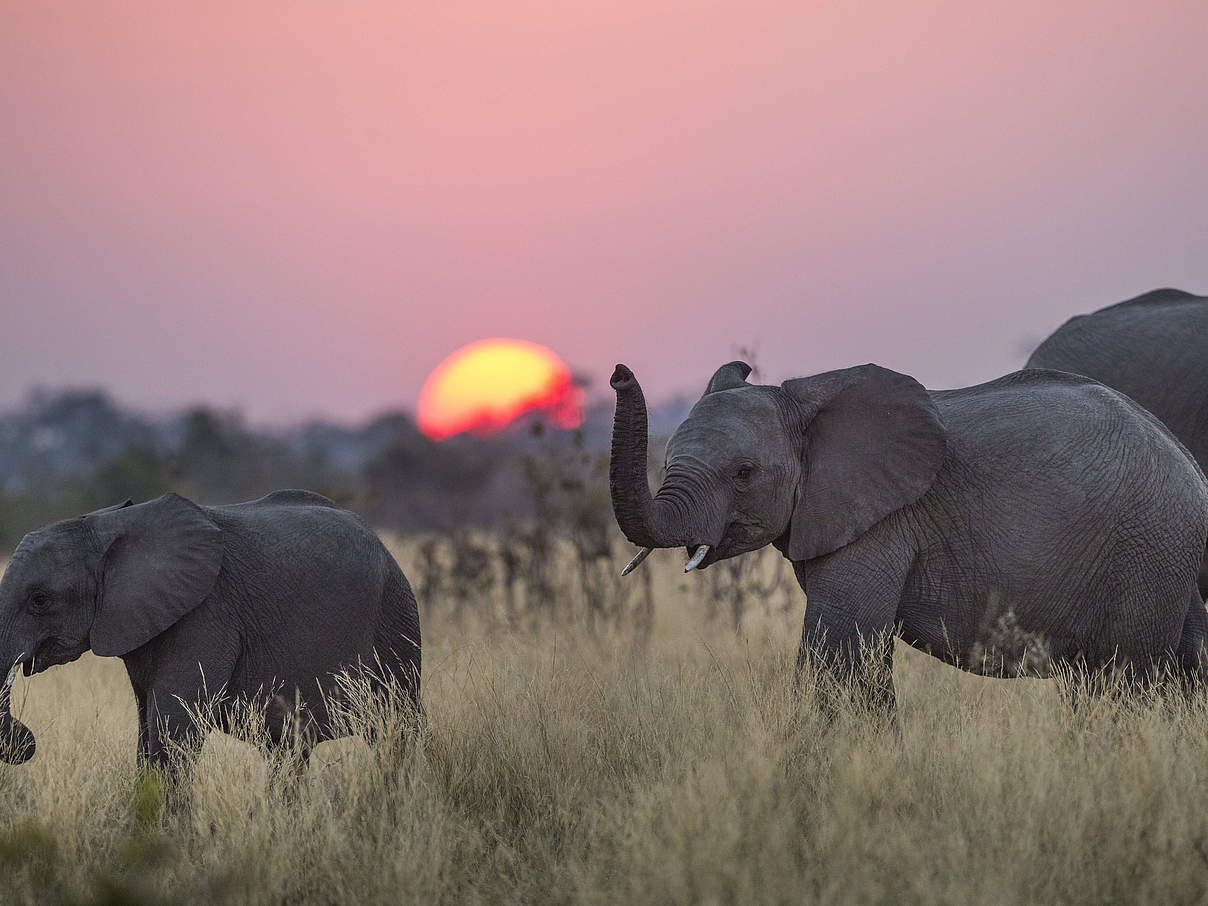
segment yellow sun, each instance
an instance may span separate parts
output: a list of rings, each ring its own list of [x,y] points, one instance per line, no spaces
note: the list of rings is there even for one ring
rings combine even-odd
[[[574,384],[568,367],[548,348],[528,341],[506,338],[491,338],[472,343],[457,350],[441,362],[427,378],[420,393],[417,416],[418,426],[428,437],[440,439],[468,431],[483,434],[497,431],[525,413],[540,412],[559,427],[570,428],[580,424],[580,391]]]

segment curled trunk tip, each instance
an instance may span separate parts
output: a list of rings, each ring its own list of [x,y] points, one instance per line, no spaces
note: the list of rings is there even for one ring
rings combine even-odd
[[[610,380],[610,385],[614,390],[621,391],[632,389],[636,384],[636,380],[631,370],[623,364],[617,364]]]
[[[33,757],[36,747],[35,737],[31,731],[11,714],[11,689],[24,658],[24,652],[13,664],[0,688],[0,761],[12,764],[23,764]]]
[[[32,732],[24,725],[14,718],[6,715],[0,718],[0,761],[16,765],[24,764],[34,756],[36,749],[36,741]]]

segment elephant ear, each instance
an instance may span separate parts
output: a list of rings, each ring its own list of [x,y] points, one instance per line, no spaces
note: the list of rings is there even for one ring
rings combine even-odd
[[[786,382],[783,386],[805,411],[802,482],[797,493],[791,520],[788,553],[792,561],[803,561],[829,554],[854,540],[888,515],[918,499],[931,487],[948,447],[940,415],[926,390],[913,378],[871,364]]]
[[[751,366],[741,361],[734,361],[719,367],[710,380],[704,392],[705,396],[718,391],[737,388],[745,385],[746,379],[752,371]]]
[[[91,632],[91,648],[100,656],[121,656],[147,643],[203,602],[213,588],[223,559],[222,531],[197,505],[171,492],[151,502],[113,509],[85,518],[103,550],[99,601]]]

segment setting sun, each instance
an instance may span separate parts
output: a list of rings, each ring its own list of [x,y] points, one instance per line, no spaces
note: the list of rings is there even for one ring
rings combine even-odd
[[[491,338],[472,343],[457,350],[441,362],[427,378],[420,393],[417,417],[419,427],[429,438],[440,439],[464,432],[489,433],[499,430],[525,413],[540,413],[559,428],[576,428],[580,421],[580,391],[573,383],[569,368],[548,348],[528,341],[506,338]]]

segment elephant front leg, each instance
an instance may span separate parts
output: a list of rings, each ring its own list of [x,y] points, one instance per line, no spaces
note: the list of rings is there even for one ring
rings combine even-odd
[[[893,677],[893,658],[897,611],[905,581],[905,572],[869,570],[848,557],[835,555],[811,569],[805,564],[794,564],[800,582],[807,595],[807,606],[797,664],[797,681],[799,685],[810,666],[814,672],[821,706],[832,719],[840,709],[852,706],[875,717],[892,720],[897,705]]]
[[[296,802],[304,785],[309,760],[313,747],[305,741],[293,746],[270,746],[265,753],[268,769],[268,791],[286,803]]]
[[[153,771],[161,777],[170,804],[175,804],[182,798],[206,735],[198,725],[194,715],[178,696],[164,690],[152,690],[147,693],[140,715],[140,767],[145,771]]]
[[[141,770],[148,768],[150,759],[150,742],[148,720],[145,698],[136,694],[136,698],[138,721],[138,734],[136,756],[136,765]]]
[[[852,706],[877,718],[891,719],[896,709],[896,696],[893,678],[894,637],[892,623],[876,630],[843,638],[834,632],[834,624],[825,619],[811,620],[808,613],[797,660],[797,685],[801,684],[812,666],[821,707],[831,719],[844,707]]]

